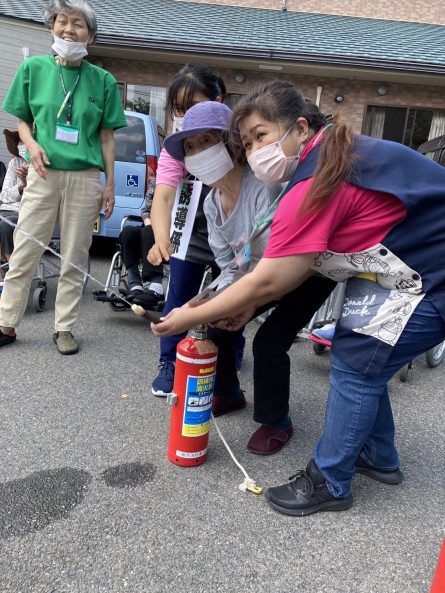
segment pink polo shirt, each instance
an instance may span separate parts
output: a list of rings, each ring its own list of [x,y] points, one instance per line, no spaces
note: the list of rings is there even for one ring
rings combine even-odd
[[[313,178],[298,182],[281,200],[272,223],[271,232],[264,256],[266,258],[275,258],[315,252],[332,251],[338,253],[351,253],[365,250],[379,243],[397,223],[405,217],[406,211],[401,201],[391,194],[373,191],[358,187],[346,182],[342,182],[325,207],[318,211],[300,215],[299,209],[313,182]],[[302,161],[314,145],[310,142],[302,156]]]
[[[163,148],[158,161],[158,165],[156,177],[156,184],[162,184],[169,185],[175,188],[179,186],[180,181],[186,177],[188,173],[182,162],[175,159]]]

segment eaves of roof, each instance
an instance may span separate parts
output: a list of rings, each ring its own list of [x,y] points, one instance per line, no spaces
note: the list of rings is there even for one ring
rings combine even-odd
[[[131,48],[157,50],[205,55],[213,55],[252,59],[286,61],[298,63],[353,67],[431,74],[445,74],[445,64],[424,63],[416,61],[403,61],[372,57],[365,57],[316,53],[297,51],[288,51],[272,49],[237,47],[232,45],[226,46],[201,43],[197,44],[181,41],[173,41],[161,39],[144,39],[111,35],[98,35],[96,45],[102,45]]]
[[[203,55],[212,55],[330,65],[435,74],[445,74],[445,26],[320,14],[285,12],[275,10],[186,2],[178,0],[119,0],[93,0],[99,21],[98,45],[117,46]],[[41,23],[44,1],[40,0],[0,0],[0,15]]]

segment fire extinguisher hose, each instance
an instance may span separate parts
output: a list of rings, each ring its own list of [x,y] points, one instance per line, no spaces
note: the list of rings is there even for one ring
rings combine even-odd
[[[245,479],[242,484],[239,485],[239,489],[245,492],[247,491],[251,492],[255,494],[260,494],[263,492],[263,488],[256,485],[255,481],[250,478],[243,466],[239,463],[222,434],[220,429],[217,423],[215,418],[212,412],[212,419],[217,432],[219,436],[229,453],[234,462],[239,468],[242,472],[245,477]]]

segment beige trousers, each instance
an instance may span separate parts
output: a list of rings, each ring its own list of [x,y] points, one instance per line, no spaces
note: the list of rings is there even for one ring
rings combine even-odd
[[[60,253],[66,261],[62,262],[58,284],[55,308],[55,331],[71,330],[75,323],[82,294],[83,274],[67,263],[69,261],[84,269],[87,262],[89,249],[92,241],[92,229],[102,203],[102,188],[98,169],[94,168],[82,171],[64,171],[47,169],[47,180],[42,180],[30,165],[27,181],[27,186],[22,197],[17,227],[14,234],[14,250],[9,263],[9,270],[5,278],[5,285],[0,301],[0,326],[17,328],[26,309],[32,278],[44,250],[18,229],[20,229],[48,245],[54,229],[55,223],[59,221],[60,231]]]

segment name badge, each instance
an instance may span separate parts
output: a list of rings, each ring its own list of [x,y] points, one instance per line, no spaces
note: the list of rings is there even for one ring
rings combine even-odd
[[[72,144],[78,144],[79,134],[79,129],[74,126],[63,125],[57,124],[56,129],[56,134],[55,139],[58,141],[64,142]]]

